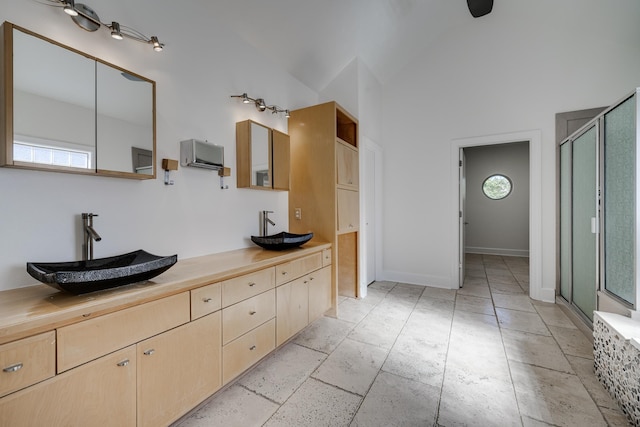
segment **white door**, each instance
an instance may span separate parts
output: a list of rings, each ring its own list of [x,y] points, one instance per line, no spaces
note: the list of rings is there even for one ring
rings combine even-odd
[[[376,280],[376,191],[376,152],[366,147],[365,146],[364,151],[364,219],[366,254],[365,284],[369,284]]]
[[[465,275],[465,250],[466,246],[465,237],[465,228],[466,224],[465,213],[466,183],[465,168],[466,169],[464,149],[460,147],[459,154],[459,230],[459,287],[463,287]]]

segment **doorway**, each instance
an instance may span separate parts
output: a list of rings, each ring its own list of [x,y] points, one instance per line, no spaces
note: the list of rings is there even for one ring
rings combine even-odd
[[[464,265],[464,249],[461,245],[461,227],[464,227],[460,207],[460,153],[464,148],[471,147],[511,143],[525,141],[529,143],[529,246],[530,268],[530,281],[529,296],[535,299],[550,302],[555,302],[555,287],[544,287],[542,277],[542,193],[541,189],[542,179],[542,142],[541,131],[535,130],[494,135],[456,139],[451,141],[451,172],[452,216],[451,229],[455,244],[452,252],[451,279],[452,288],[460,288],[460,270]]]
[[[362,270],[361,275],[360,293],[362,297],[366,296],[367,286],[380,278],[382,265],[382,227],[379,219],[382,215],[382,163],[383,153],[382,148],[366,136],[362,136],[362,157],[361,180],[362,196],[361,223],[363,227],[361,247],[363,248],[361,262]]]

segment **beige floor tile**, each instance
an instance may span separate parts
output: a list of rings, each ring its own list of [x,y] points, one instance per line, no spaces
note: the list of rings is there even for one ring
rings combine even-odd
[[[376,289],[386,291],[384,292],[389,292],[396,284],[396,282],[384,281],[375,281],[368,286],[369,289]]]
[[[424,286],[401,283],[397,283],[395,287],[391,289],[389,293],[389,297],[398,297],[406,299],[414,300],[414,301],[418,299],[422,293],[425,287]]]
[[[537,420],[560,426],[606,426],[606,423],[597,407],[580,381],[577,376],[521,363],[513,361],[510,365],[521,414]]]
[[[501,328],[509,329],[527,332],[535,334],[550,336],[551,334],[538,314],[529,312],[515,310],[511,310],[503,308],[497,308],[495,309],[499,324]]]
[[[465,295],[478,297],[485,298],[490,298],[491,296],[490,289],[486,280],[484,280],[484,283],[474,283],[466,280],[464,286],[457,291],[457,295]]]
[[[312,377],[326,383],[334,385],[344,390],[364,396],[375,378],[384,362],[388,352],[386,350],[376,346],[348,339],[345,339],[327,359],[313,372]]]
[[[347,298],[338,305],[338,319],[354,323],[358,323],[363,320],[376,305],[368,303],[366,299],[360,300],[352,298]]]
[[[306,328],[293,339],[295,343],[314,350],[320,351],[327,354],[331,353],[348,334],[354,328],[355,324],[353,323],[338,319],[324,316],[318,319]]]
[[[448,346],[447,340],[440,337],[433,339],[433,335],[427,334],[406,334],[402,333],[391,350],[382,367],[382,370],[405,378],[438,387],[441,387],[443,379]]]
[[[558,342],[564,353],[568,355],[577,356],[589,359],[593,359],[593,345],[579,329],[566,328],[555,326],[548,326],[549,329]]]
[[[424,313],[433,314],[439,317],[446,318],[451,318],[453,315],[455,304],[455,300],[449,300],[433,299],[426,297],[422,296],[416,304],[412,313],[412,315],[419,313]]]
[[[378,376],[357,413],[351,425],[353,427],[365,427],[412,426],[432,426],[435,422],[439,398],[439,387],[431,386],[387,373],[381,372]]]
[[[526,295],[495,294],[494,293],[493,299],[495,306],[514,310],[526,311],[536,313],[535,309],[531,303],[530,298]]]
[[[559,306],[555,304],[543,305],[536,304],[535,307],[538,313],[546,324],[552,326],[558,326],[573,329],[577,329],[576,327],[566,314],[565,314]]]
[[[511,360],[568,373],[574,373],[574,371],[563,353],[553,337],[549,336],[544,336],[517,331],[508,330],[504,329],[502,332],[507,358]]]
[[[449,337],[453,316],[453,311],[449,311],[444,313],[436,311],[414,310],[408,320],[405,324],[401,334],[423,336],[428,338],[435,342],[447,342]]]
[[[573,356],[566,356],[569,362],[591,396],[599,407],[603,408],[607,408],[615,410],[619,410],[619,406],[611,397],[604,387],[598,380],[594,372],[594,360]]]
[[[447,289],[431,287],[425,287],[420,300],[427,299],[446,300],[451,301],[455,300],[456,293],[456,289]]]
[[[391,317],[399,320],[406,321],[411,314],[415,306],[417,300],[409,302],[402,300],[398,300],[388,297],[371,310],[370,314],[373,316],[382,316]]]
[[[233,385],[219,394],[212,400],[193,414],[176,424],[176,427],[217,427],[240,426],[260,426],[265,422],[278,410],[279,406],[273,402],[250,391],[238,385]],[[250,412],[246,408],[251,408]]]
[[[502,381],[489,377],[469,377],[460,379],[450,376],[447,368],[442,392],[437,425],[450,427],[459,426],[521,426],[521,420],[512,384],[508,381]]]
[[[372,315],[367,317],[360,323],[349,333],[348,338],[358,341],[378,346],[388,350],[390,349],[404,326],[405,321],[391,317],[381,316],[374,316]]]
[[[289,343],[271,355],[239,380],[239,384],[250,390],[281,404],[285,402],[289,397],[323,361],[327,358],[326,354],[297,345],[293,343]]]
[[[356,412],[361,401],[361,397],[313,379],[309,378],[292,396],[285,404],[280,407],[264,426],[269,427],[281,426],[291,427],[310,426],[343,427],[349,425]]]
[[[492,293],[496,293],[519,294],[523,294],[523,290],[517,282],[513,281],[515,282],[511,284],[507,284],[495,282],[491,282],[489,286]]]
[[[604,417],[607,422],[609,427],[631,427],[632,425],[624,414],[620,409],[601,408]]]
[[[370,305],[376,305],[382,301],[387,297],[388,291],[377,289],[368,288],[366,297],[364,299],[365,302]]]
[[[522,419],[523,427],[545,427],[549,426],[550,427],[554,427],[554,425],[543,422],[544,421],[535,420],[531,418],[526,416],[522,416]]]
[[[468,295],[463,294],[462,292],[458,292],[456,299],[455,308],[456,311],[465,311],[477,313],[490,315],[494,315],[494,307],[492,303],[491,299]]]

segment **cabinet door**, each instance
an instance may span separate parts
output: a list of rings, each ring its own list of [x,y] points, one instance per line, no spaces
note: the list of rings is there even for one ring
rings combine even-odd
[[[338,232],[350,232],[357,231],[359,226],[359,192],[350,190],[338,189],[337,194],[338,224]]]
[[[138,370],[138,426],[154,426],[167,425],[180,417],[216,391],[221,385],[221,315],[219,311],[137,344]]]
[[[336,143],[336,150],[337,172],[337,184],[347,186],[358,190],[359,182],[359,158],[358,151],[341,143]]]
[[[135,346],[130,346],[28,388],[12,394],[0,399],[0,427],[24,426],[114,426],[119,427],[136,425],[136,361]]]
[[[276,130],[272,130],[272,156],[273,189],[278,190],[283,190],[288,191],[290,188],[290,142],[289,135],[283,133]]]
[[[308,318],[309,308],[308,302],[309,294],[308,287],[309,279],[309,275],[283,285],[277,288],[276,303],[277,307],[276,316],[277,321],[276,330],[276,345],[279,346],[308,324],[309,316]]]
[[[309,315],[309,323],[322,316],[325,312],[331,308],[331,266],[327,266],[309,275],[309,295],[308,299]]]

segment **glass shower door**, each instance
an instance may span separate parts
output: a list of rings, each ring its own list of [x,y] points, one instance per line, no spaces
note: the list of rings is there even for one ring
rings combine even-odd
[[[596,308],[596,298],[598,273],[597,230],[598,225],[597,206],[597,190],[598,186],[597,165],[597,127],[595,124],[572,142],[572,206],[571,210],[572,226],[572,243],[571,247],[572,257],[571,301],[588,319],[593,320],[593,312]]]

